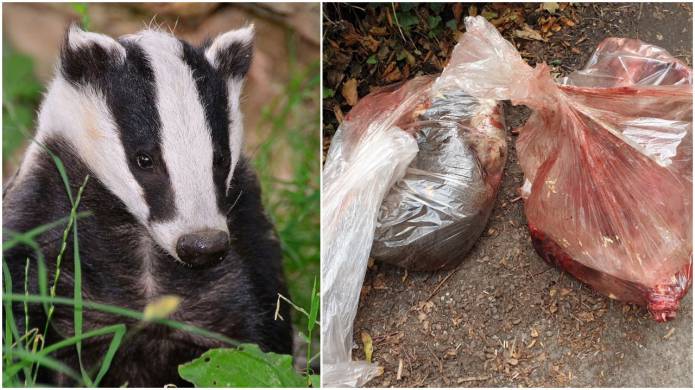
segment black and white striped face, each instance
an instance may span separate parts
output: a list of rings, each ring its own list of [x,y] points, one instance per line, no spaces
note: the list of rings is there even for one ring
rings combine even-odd
[[[224,33],[203,47],[194,47],[164,32],[148,30],[114,39],[104,35],[83,31],[73,25],[68,31],[62,52],[59,73],[50,86],[39,115],[38,140],[58,136],[69,141],[92,172],[108,189],[121,199],[131,213],[147,228],[154,240],[172,256],[189,264],[204,264],[223,255],[230,243],[224,207],[234,169],[241,155],[243,131],[239,101],[244,78],[250,66],[254,31],[252,26]]]

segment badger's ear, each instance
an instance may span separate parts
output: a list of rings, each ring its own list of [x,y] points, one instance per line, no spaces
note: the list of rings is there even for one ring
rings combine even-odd
[[[67,80],[77,83],[89,82],[98,79],[107,69],[111,64],[122,64],[126,56],[126,49],[114,39],[106,35],[84,31],[73,23],[67,30],[61,52],[60,71]]]
[[[248,71],[251,64],[252,58],[254,37],[255,33],[253,24],[240,29],[230,31],[216,37],[205,51],[205,56],[210,63],[228,79],[243,79]]]

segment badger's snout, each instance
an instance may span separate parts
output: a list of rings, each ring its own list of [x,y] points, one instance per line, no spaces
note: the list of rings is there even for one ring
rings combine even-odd
[[[229,235],[225,232],[220,230],[207,230],[203,231],[184,235],[178,239],[176,249],[178,257],[187,264],[194,266],[204,266],[217,261],[221,260],[228,250],[230,245]]]

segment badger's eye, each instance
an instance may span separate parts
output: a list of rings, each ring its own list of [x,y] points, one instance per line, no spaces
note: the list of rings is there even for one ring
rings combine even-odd
[[[153,165],[153,159],[148,155],[144,153],[138,153],[136,156],[136,160],[139,167],[146,170],[152,169]]]

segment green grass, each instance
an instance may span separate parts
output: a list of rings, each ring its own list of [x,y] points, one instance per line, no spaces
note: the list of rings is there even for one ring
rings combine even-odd
[[[4,305],[3,386],[11,387],[40,385],[36,380],[39,366],[61,372],[83,386],[97,386],[107,372],[114,356],[124,339],[139,328],[128,330],[124,322],[83,332],[83,313],[85,309],[102,311],[145,322],[154,322],[219,340],[236,347],[236,342],[216,333],[164,318],[147,318],[140,312],[83,300],[82,295],[78,232],[78,221],[90,213],[77,213],[81,192],[87,182],[86,178],[77,194],[72,194],[61,161],[53,158],[73,206],[70,215],[60,220],[23,233],[4,232],[3,251],[18,245],[26,245],[37,251],[39,294],[29,294],[26,277],[21,281],[12,281],[3,256]],[[291,35],[287,40],[290,48],[290,78],[282,96],[262,108],[261,128],[267,130],[268,138],[252,156],[261,181],[264,205],[275,225],[282,245],[286,276],[291,299],[303,313],[292,317],[295,323],[310,344],[307,349],[307,381],[316,386],[319,377],[311,374],[308,364],[318,358],[318,336],[315,330],[320,306],[317,280],[319,273],[319,149],[319,61],[305,67],[298,65],[294,50],[297,38]],[[17,152],[26,144],[32,128],[42,88],[33,75],[33,61],[15,51],[6,43],[3,47],[3,166],[17,166]],[[79,372],[52,358],[51,353],[64,348],[75,348],[80,355],[82,340],[111,334],[111,343],[96,370],[87,370],[79,358]],[[45,345],[45,336],[56,305],[73,306],[74,336],[51,345]],[[35,240],[42,232],[66,224],[60,253],[56,261],[57,267],[50,282],[46,263]],[[75,245],[73,258],[75,273],[73,297],[57,297],[55,287],[60,277],[60,268],[70,234]],[[12,309],[12,303],[22,303],[25,308],[24,316],[28,316],[28,303],[41,304],[48,317],[44,329],[18,329]],[[13,282],[24,283],[25,294],[12,293]],[[290,174],[290,178],[281,178],[275,173],[278,166],[283,166]],[[273,156],[281,152],[289,158],[274,162]]]
[[[311,290],[314,280],[319,277],[320,259],[319,243],[320,239],[320,143],[319,132],[320,80],[318,60],[306,68],[297,64],[295,50],[296,38],[291,35],[288,39],[290,78],[284,92],[274,101],[262,109],[262,118],[257,132],[269,135],[253,155],[253,161],[259,175],[263,192],[263,202],[269,215],[274,222],[283,248],[285,267],[291,298],[299,307],[310,308],[312,297]],[[299,329],[306,329],[307,317],[295,315],[295,322]],[[291,179],[278,178],[278,168],[289,168]],[[273,158],[282,155],[281,159]]]

